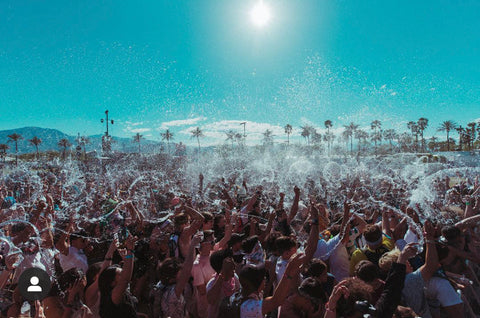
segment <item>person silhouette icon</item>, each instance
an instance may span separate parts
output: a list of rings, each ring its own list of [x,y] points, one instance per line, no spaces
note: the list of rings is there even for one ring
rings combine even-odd
[[[30,279],[30,281],[31,285],[27,288],[27,292],[42,292],[42,287],[37,285],[39,284],[39,279],[37,276],[32,276]]]

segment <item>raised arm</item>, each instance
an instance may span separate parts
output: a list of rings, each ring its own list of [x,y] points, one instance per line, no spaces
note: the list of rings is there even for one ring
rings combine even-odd
[[[299,206],[300,190],[296,185],[294,188],[294,192],[295,194],[293,203],[288,216],[287,221],[287,222],[289,226],[291,222],[295,217],[298,211]]]
[[[175,293],[178,298],[182,294],[187,283],[191,275],[194,260],[195,256],[195,247],[200,243],[201,239],[200,235],[195,235],[191,241],[188,254],[187,254],[181,270],[180,271],[178,280],[175,287]]]
[[[287,266],[286,270],[273,294],[273,296],[265,298],[262,304],[262,314],[265,315],[270,312],[282,305],[287,297],[294,279],[298,276],[302,264],[304,260],[304,254],[297,254],[290,260]]]
[[[425,282],[429,281],[430,279],[437,270],[439,265],[437,252],[435,242],[435,229],[431,223],[431,222],[427,220],[424,225],[424,234],[426,246],[426,250],[425,263],[424,265],[420,267],[420,272]]]
[[[133,272],[134,264],[134,256],[133,252],[137,238],[130,235],[126,239],[125,245],[127,249],[126,255],[124,257],[124,264],[120,276],[119,276],[117,285],[113,288],[112,295],[112,299],[113,303],[117,305],[123,302],[125,292],[131,280]]]
[[[317,247],[319,235],[319,213],[317,209],[313,203],[310,207],[311,220],[311,224],[309,236],[307,241],[307,245],[305,249],[305,253],[304,266],[312,259]],[[320,207],[324,209],[324,205]]]

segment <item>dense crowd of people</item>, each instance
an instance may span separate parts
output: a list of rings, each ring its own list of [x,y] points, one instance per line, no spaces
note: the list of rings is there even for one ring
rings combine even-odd
[[[303,317],[477,317],[480,313],[480,236],[480,181],[474,173],[439,177],[431,184],[437,196],[434,201],[415,204],[409,201],[411,188],[398,178],[350,177],[339,180],[337,184],[326,186],[324,180],[306,180],[305,184],[283,192],[278,185],[252,185],[243,180],[208,177],[209,183],[200,173],[194,192],[171,182],[156,183],[147,178],[138,182],[123,180],[114,184],[87,174],[82,186],[63,184],[58,171],[38,171],[39,183],[35,184],[6,177],[0,187],[0,305],[1,317],[169,317],[173,318],[194,317],[204,318]],[[27,301],[18,290],[18,280],[23,271],[32,267],[42,268],[51,276],[51,290],[42,301]],[[145,200],[137,200],[139,191]]]

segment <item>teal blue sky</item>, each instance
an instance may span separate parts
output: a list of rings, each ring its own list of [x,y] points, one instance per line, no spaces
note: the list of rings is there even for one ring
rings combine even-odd
[[[472,0],[458,1],[432,0],[414,1],[306,0],[263,0],[271,10],[271,21],[260,29],[250,20],[250,11],[259,0],[167,0],[118,1],[108,0],[45,0],[1,0],[0,8],[0,129],[34,126],[55,128],[70,134],[99,134],[105,132],[100,120],[108,108],[113,119],[112,134],[127,137],[139,131],[148,138],[158,140],[160,131],[170,127],[177,141],[189,142],[189,130],[198,125],[205,131],[205,143],[224,141],[226,129],[240,129],[240,121],[247,121],[247,132],[254,142],[266,128],[273,130],[280,142],[284,137],[282,128],[287,122],[297,127],[307,123],[319,127],[329,118],[337,128],[352,121],[366,127],[374,119],[380,119],[385,127],[406,130],[406,122],[425,116],[431,122],[426,134],[442,136],[435,130],[443,120],[453,120],[463,125],[480,117],[480,2]]]

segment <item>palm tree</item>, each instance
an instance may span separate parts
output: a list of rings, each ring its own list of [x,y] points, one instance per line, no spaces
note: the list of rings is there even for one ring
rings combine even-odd
[[[417,123],[418,129],[420,133],[421,138],[422,150],[422,151],[426,151],[425,146],[424,131],[428,125],[428,119],[422,117],[421,119],[420,117]]]
[[[315,145],[319,145],[321,143],[322,139],[322,135],[319,133],[314,129],[313,128],[312,135],[311,139],[313,144]]]
[[[293,127],[289,124],[287,124],[284,128],[285,132],[287,135],[287,145],[289,145],[289,136],[292,132],[293,131]]]
[[[244,140],[244,136],[240,133],[236,132],[238,133],[235,133],[234,138],[236,142],[237,142],[240,146],[243,140]]]
[[[84,160],[86,159],[86,145],[89,144],[90,144],[91,140],[87,136],[84,136],[80,137],[80,145],[83,146],[83,150]]]
[[[440,127],[436,130],[439,131],[445,131],[447,135],[447,151],[450,151],[449,132],[457,128],[457,124],[453,121],[449,120],[441,123]]]
[[[62,155],[62,156],[65,161],[66,155],[66,149],[71,146],[71,143],[67,140],[69,139],[63,138],[58,142],[58,146],[63,148]]]
[[[459,135],[459,151],[462,151],[462,147],[464,139],[465,129],[465,128],[460,125],[460,126],[455,129]]]
[[[415,152],[417,152],[418,140],[418,135],[419,131],[417,122],[411,121],[407,123],[408,130],[409,129],[410,129],[413,136],[414,134],[415,138],[415,143],[414,148]]]
[[[368,137],[368,133],[365,131],[361,129],[357,129],[354,131],[355,139],[358,139],[358,151],[361,152],[361,146],[363,140],[365,142]]]
[[[330,144],[331,140],[330,129],[333,125],[332,121],[330,120],[326,120],[324,123],[326,130],[327,128],[327,134],[326,132],[325,138],[327,142],[328,148],[329,151],[330,149]]]
[[[15,144],[15,149],[16,161],[16,165],[18,165],[18,142],[19,140],[23,140],[23,138],[20,134],[14,133],[10,135],[7,136],[11,139],[7,142],[9,142],[13,141]]]
[[[263,142],[264,146],[268,146],[273,144],[273,132],[271,130],[267,129],[263,134]]]
[[[301,136],[305,138],[307,142],[307,145],[311,144],[310,143],[310,136],[313,128],[311,126],[307,125],[306,125],[302,127],[301,126],[302,131]]]
[[[396,135],[397,135],[394,129],[386,129],[383,134],[385,139],[388,140],[389,140],[390,147],[390,151],[394,150],[393,149],[392,141],[397,138]]]
[[[377,152],[377,142],[380,142],[382,138],[381,131],[381,123],[379,120],[375,120],[371,122],[371,129],[375,131],[373,132],[372,137],[372,141],[374,141],[375,153],[376,156]]]
[[[438,138],[434,136],[432,136],[429,140],[428,147],[431,151],[435,151],[436,150]],[[448,144],[448,139],[447,141],[447,146]]]
[[[466,132],[467,142],[471,151],[474,150],[474,143],[476,139],[476,122],[472,122],[467,124]]]
[[[225,133],[227,137],[226,141],[231,141],[232,147],[233,149],[235,138],[236,132],[232,130],[229,130],[225,132]]]
[[[169,141],[173,139],[173,133],[170,132],[169,129],[165,129],[167,130],[163,133],[161,133],[162,141],[165,140],[167,141],[167,150],[169,154],[170,152],[170,150]]]
[[[191,138],[196,138],[198,143],[199,155],[200,153],[200,148],[201,150],[199,138],[202,137],[204,137],[202,130],[198,127],[195,127],[197,128],[191,131],[192,135]]]
[[[350,138],[350,152],[353,153],[353,142],[354,132],[360,127],[352,122],[348,125],[344,126],[345,130],[345,134]]]
[[[4,163],[5,162],[6,156],[6,152],[10,147],[6,144],[0,144],[0,151],[2,155],[3,159]]]
[[[346,150],[348,153],[348,146],[351,134],[351,132],[347,129],[342,132],[342,136],[344,140],[346,143]]]
[[[141,146],[141,140],[143,139],[143,135],[142,135],[139,133],[137,133],[137,134],[133,136],[133,141],[131,142],[135,142],[138,143],[138,152],[140,155],[141,149],[140,144]]]
[[[39,152],[38,147],[42,142],[43,141],[39,138],[35,136],[33,138],[29,140],[30,143],[34,146],[35,146],[36,149],[37,159],[39,158]]]

